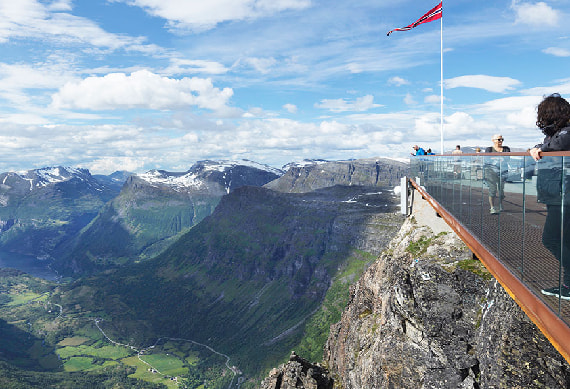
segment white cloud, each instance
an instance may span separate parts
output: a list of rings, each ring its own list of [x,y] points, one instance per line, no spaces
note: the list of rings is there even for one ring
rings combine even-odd
[[[277,64],[277,60],[274,58],[247,58],[241,61],[243,62],[254,68],[254,69],[262,74],[268,74],[273,67]]]
[[[441,96],[439,95],[429,95],[424,98],[424,102],[428,104],[439,104],[441,101]]]
[[[108,110],[138,108],[159,110],[170,109],[192,106],[213,110],[223,110],[233,94],[232,88],[219,89],[214,87],[210,79],[192,78],[175,79],[159,76],[144,69],[133,73],[129,76],[123,73],[114,73],[101,77],[89,77],[79,82],[67,83],[52,97],[52,104],[53,108],[99,110]]]
[[[544,53],[559,57],[570,57],[570,50],[563,48],[550,47],[543,50]]]
[[[223,74],[228,73],[229,69],[219,62],[202,60],[194,60],[173,58],[171,62],[170,66],[165,69],[164,73],[168,75],[181,74],[191,74],[195,73],[216,74]]]
[[[513,0],[511,6],[515,13],[515,22],[518,23],[527,24],[535,26],[557,26],[559,22],[560,16],[559,12],[555,10],[544,2],[533,3],[521,3],[517,0]]]
[[[407,93],[404,99],[404,103],[408,105],[414,105],[418,103],[416,101],[410,93]]]
[[[329,110],[333,112],[341,112],[354,111],[359,112],[366,111],[372,108],[379,107],[382,105],[372,103],[375,98],[371,95],[368,95],[358,98],[353,102],[350,102],[345,99],[326,99],[322,100],[319,104],[315,104],[315,107]]]
[[[17,1],[0,1],[0,14],[2,18],[0,22],[0,43],[6,42],[13,38],[26,38],[46,40],[53,40],[59,42],[79,44],[87,44],[96,47],[115,50],[121,48],[156,54],[161,49],[157,46],[144,44],[145,38],[130,37],[106,32],[93,22],[85,18],[75,16],[69,13],[61,12],[71,10],[71,0],[55,1],[51,3],[45,4],[36,0],[19,0]]]
[[[235,20],[245,20],[258,18],[271,15],[286,10],[299,10],[311,6],[311,0],[211,0],[207,1],[199,0],[114,0],[120,1],[143,8],[148,13],[168,20],[171,27],[177,29],[205,30],[210,29],[223,22]]]
[[[407,80],[397,76],[393,77],[392,77],[388,80],[388,84],[398,86],[407,85],[410,83]]]
[[[482,89],[492,92],[501,93],[512,90],[517,86],[521,84],[518,80],[508,77],[497,77],[485,75],[466,75],[445,80],[444,83],[445,87],[451,89],[461,87],[466,87]]]
[[[297,113],[298,109],[298,107],[296,105],[292,104],[286,104],[282,107],[290,113]]]
[[[568,79],[558,80],[558,84],[550,86],[544,87],[538,87],[527,89],[521,92],[528,95],[539,95],[544,96],[549,95],[553,93],[566,94],[570,94],[570,78]],[[568,96],[565,97],[568,98]]]

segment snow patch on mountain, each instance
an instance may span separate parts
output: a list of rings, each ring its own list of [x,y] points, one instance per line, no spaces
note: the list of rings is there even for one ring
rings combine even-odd
[[[32,180],[37,179],[36,186],[40,187],[45,186],[56,183],[67,181],[75,177],[79,177],[81,178],[85,175],[86,171],[82,169],[75,168],[69,167],[48,167],[34,170],[28,172],[26,179],[30,179]]]
[[[208,160],[199,162],[203,167],[205,171],[215,171],[224,172],[237,166],[244,166],[256,169],[273,173],[278,175],[282,175],[283,171],[265,164],[263,164],[245,159],[240,160],[231,160],[209,161]]]
[[[159,170],[152,170],[142,174],[137,174],[137,177],[153,185],[165,185],[177,189],[184,189],[188,188],[199,189],[205,187],[205,183],[194,173],[171,173]]]

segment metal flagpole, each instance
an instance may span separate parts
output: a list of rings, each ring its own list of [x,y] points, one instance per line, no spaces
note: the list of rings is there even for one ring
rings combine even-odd
[[[442,3],[442,12],[440,20],[440,79],[440,134],[441,140],[440,139],[441,152],[439,153],[444,154],[443,126],[443,0]]]

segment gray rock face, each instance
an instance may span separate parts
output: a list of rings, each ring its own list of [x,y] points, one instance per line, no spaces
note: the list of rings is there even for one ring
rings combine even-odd
[[[570,388],[570,367],[567,363],[502,288],[494,280],[479,261],[472,259],[470,252],[454,233],[434,234],[428,226],[418,226],[411,217],[405,223],[388,248],[352,288],[350,300],[340,322],[331,327],[331,334],[325,348],[325,362],[340,386],[345,389],[397,388]]]
[[[260,389],[333,389],[333,380],[328,376],[328,372],[319,364],[312,364],[292,352],[289,362],[280,366],[280,367],[272,370],[269,375],[261,384]]]
[[[270,189],[283,192],[298,193],[304,193],[323,188],[338,185],[356,185],[370,187],[382,186],[387,187],[393,187],[399,184],[400,177],[404,176],[408,170],[408,164],[389,159],[377,158],[379,159],[362,159],[350,161],[336,161],[332,162],[322,161],[309,161],[301,165],[291,165],[285,174],[278,179],[264,185]]]

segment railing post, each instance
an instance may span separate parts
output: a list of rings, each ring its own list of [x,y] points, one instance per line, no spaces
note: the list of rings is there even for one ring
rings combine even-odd
[[[401,214],[408,215],[409,203],[409,196],[408,177],[405,176],[401,178],[400,190],[401,189],[400,193],[401,197]]]

